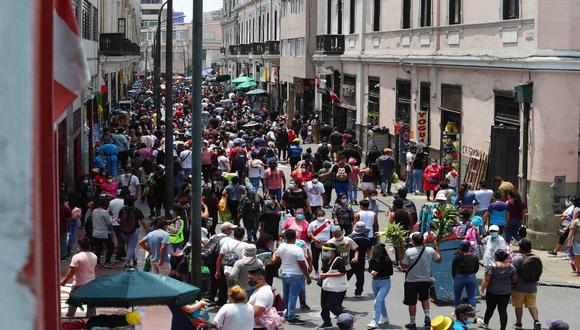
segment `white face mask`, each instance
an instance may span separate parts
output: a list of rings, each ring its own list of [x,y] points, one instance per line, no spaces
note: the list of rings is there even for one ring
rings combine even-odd
[[[315,184],[319,183],[318,182],[318,179],[312,179],[312,183]]]
[[[323,217],[318,217],[317,220],[321,222],[325,220],[326,219],[322,216]]]

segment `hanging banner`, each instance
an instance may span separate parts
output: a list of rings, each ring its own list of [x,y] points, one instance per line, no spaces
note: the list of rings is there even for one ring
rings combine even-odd
[[[263,66],[260,70],[260,82],[267,82],[269,81],[269,77],[268,68],[264,67]]]
[[[416,138],[418,143],[422,143],[426,145],[427,145],[428,135],[428,111],[423,111],[425,110],[421,109],[417,111],[417,131]]]

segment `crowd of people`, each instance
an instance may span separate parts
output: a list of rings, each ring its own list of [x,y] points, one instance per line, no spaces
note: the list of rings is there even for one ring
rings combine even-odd
[[[341,329],[353,328],[353,316],[344,312],[343,301],[352,277],[356,277],[354,295],[359,298],[364,291],[365,271],[372,277],[373,317],[367,328],[374,329],[390,323],[386,304],[395,268],[405,272],[403,304],[407,305],[410,319],[404,328],[417,329],[416,306],[419,301],[424,313],[423,325],[437,329],[465,329],[476,320],[477,273],[481,263],[485,268],[485,277],[479,291],[487,306],[481,326],[486,327],[497,308],[502,330],[507,327],[507,306],[511,298],[516,317],[516,328],[522,328],[522,307],[528,308],[536,329],[540,329],[536,299],[537,283],[541,274],[541,260],[532,253],[531,242],[524,238],[526,206],[511,184],[496,177],[497,190],[493,191],[482,181],[476,191],[466,184],[457,185],[457,173],[452,170],[445,174],[436,159],[428,161],[427,155],[413,145],[406,156],[406,187],[392,188],[397,163],[391,149],[373,146],[365,158],[352,132],[343,132],[321,123],[317,117],[304,117],[297,113],[290,118],[269,109],[267,104],[233,91],[228,83],[205,83],[202,87],[202,107],[203,143],[200,160],[192,159],[190,130],[191,86],[187,81],[177,81],[173,89],[174,123],[166,123],[153,109],[151,81],[145,80],[138,91],[131,95],[132,107],[116,114],[98,142],[93,173],[80,178],[75,194],[61,194],[61,259],[66,260],[73,254],[69,270],[61,285],[73,278],[73,290],[95,278],[94,267],[115,267],[115,263],[137,268],[136,246],[146,251],[145,270],[183,280],[188,277],[190,244],[201,244],[202,268],[204,300],[180,307],[175,313],[173,329],[189,329],[192,325],[188,316],[202,308],[215,306],[219,310],[210,322],[219,329],[275,329],[285,323],[303,325],[297,310],[310,310],[306,293],[306,285],[320,285],[321,329],[332,328],[332,313]],[[431,317],[428,298],[432,282],[430,266],[442,260],[438,240],[421,226],[420,212],[407,194],[425,194],[432,205],[445,208],[453,205],[461,211],[464,220],[452,230],[462,242],[452,264],[455,294],[455,321],[443,316]],[[396,247],[393,261],[386,247],[375,234],[380,231],[378,194],[396,196],[385,217],[410,234],[404,247]],[[572,212],[567,232],[571,236],[568,242],[580,257],[580,235],[574,235],[580,226],[580,208]],[[191,189],[202,189],[202,214],[190,215]],[[189,237],[192,216],[201,216],[202,242],[190,242]],[[191,187],[192,164],[201,161],[203,187]],[[164,125],[174,126],[173,150],[165,150]],[[167,173],[164,166],[168,152],[173,155],[173,173]],[[136,204],[139,200],[147,203],[149,214],[145,215]],[[511,252],[512,241],[519,242],[519,254]],[[165,177],[173,176],[174,187],[167,187]],[[83,227],[84,233],[77,245],[77,229]],[[275,276],[282,282],[278,290],[273,288]],[[173,203],[168,206],[166,194],[174,195]],[[303,148],[305,142],[319,145],[315,148]],[[281,166],[290,167],[290,177],[286,176]],[[468,297],[466,305],[462,299],[464,289]],[[555,324],[553,330],[565,329]]]

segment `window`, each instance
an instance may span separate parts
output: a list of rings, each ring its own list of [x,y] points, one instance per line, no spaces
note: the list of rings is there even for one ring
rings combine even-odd
[[[159,9],[142,9],[142,15],[159,15]]]
[[[432,18],[431,12],[431,8],[432,8],[431,4],[431,0],[421,0],[421,9],[420,26],[422,27],[426,27],[431,26],[431,16]]]
[[[462,93],[460,85],[456,85],[442,84],[441,87],[441,107],[445,109],[445,110],[449,110],[453,111],[460,112],[462,103],[461,100]]]
[[[298,38],[296,44],[296,56],[302,57],[305,55],[304,48],[305,39],[303,38]]]
[[[519,126],[520,120],[520,114],[519,103],[515,102],[514,97],[514,91],[501,91],[497,90],[494,91],[495,101],[495,124],[498,125],[505,124]]]
[[[373,31],[380,31],[380,18],[381,4],[381,0],[374,0],[373,5]]]
[[[411,28],[411,0],[403,0],[403,4],[402,23],[402,28],[405,29]]]
[[[92,9],[92,40],[97,41],[99,40],[99,36],[98,21],[99,17],[98,14],[98,10],[97,8],[93,6]]]
[[[349,9],[350,7],[349,26],[349,33],[351,34],[355,33],[355,25],[356,5],[356,0],[350,0],[350,4]]]
[[[343,1],[339,0],[337,2],[337,34],[342,34],[343,16],[342,18],[343,14],[342,2]]]
[[[274,23],[273,38],[271,39],[275,40],[278,40],[278,35],[277,31],[278,25],[277,26],[278,20],[278,13],[276,10],[274,13]]]
[[[77,24],[78,26],[79,22],[79,1],[81,0],[72,0],[72,2],[73,12],[74,12]]]
[[[448,13],[449,19],[449,25],[457,24],[461,24],[461,0],[449,0],[449,9]]]
[[[518,19],[519,17],[519,0],[503,0],[503,19],[505,20],[514,19]]]
[[[331,19],[332,15],[332,0],[327,0],[327,34],[332,34],[332,23]]]
[[[118,25],[117,32],[120,33],[122,33],[125,37],[126,31],[126,19],[124,18],[118,18]]]
[[[211,31],[204,31],[203,34],[203,40],[216,40],[216,36],[215,32]],[[183,32],[185,32],[184,30]]]
[[[82,38],[85,39],[90,40],[92,35],[91,34],[91,9],[92,5],[86,0],[84,0],[82,6]]]

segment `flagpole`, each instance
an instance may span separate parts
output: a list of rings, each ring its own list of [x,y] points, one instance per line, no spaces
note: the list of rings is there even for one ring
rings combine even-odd
[[[193,0],[193,10],[192,27],[193,31],[192,46],[192,62],[191,68],[192,86],[191,90],[192,94],[191,128],[192,142],[191,150],[192,154],[192,159],[197,160],[192,163],[191,223],[190,238],[192,244],[191,255],[191,274],[190,283],[200,287],[201,283],[201,212],[201,189],[202,185],[201,176],[201,143],[202,137],[201,114],[201,88],[202,82],[201,78],[202,56],[202,31],[203,9],[203,1],[199,0]]]

